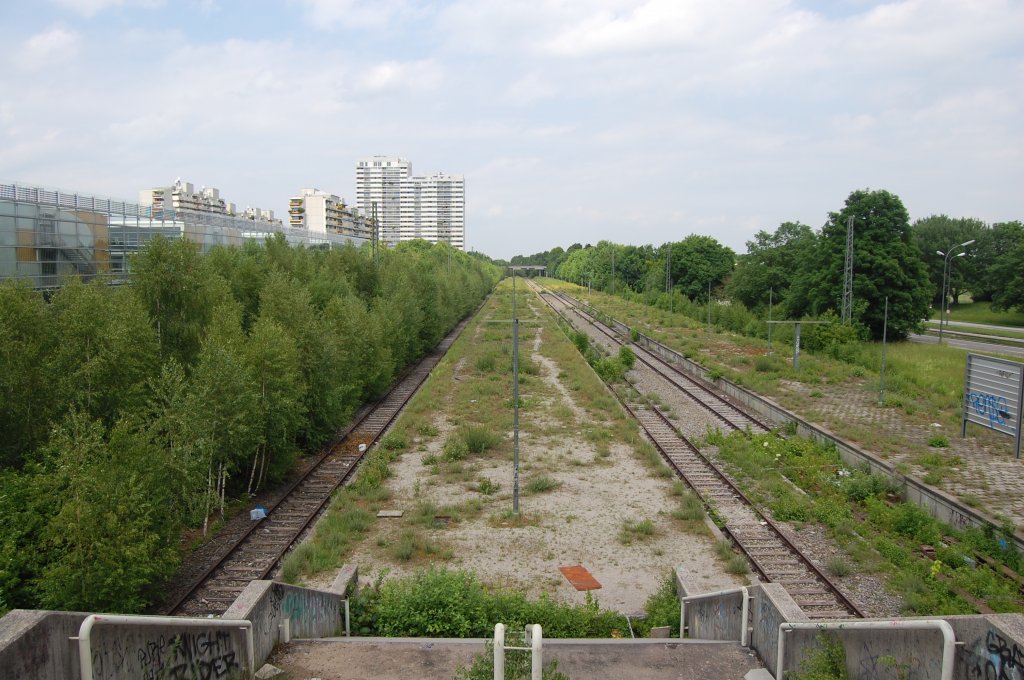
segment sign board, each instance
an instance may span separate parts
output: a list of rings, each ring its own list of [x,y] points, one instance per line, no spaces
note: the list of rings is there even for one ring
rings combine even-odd
[[[1016,457],[1020,459],[1021,447],[1021,413],[1024,400],[1024,364],[996,358],[973,354],[967,354],[964,385],[962,435],[966,435],[967,422],[972,422],[1011,436],[1015,438]]]

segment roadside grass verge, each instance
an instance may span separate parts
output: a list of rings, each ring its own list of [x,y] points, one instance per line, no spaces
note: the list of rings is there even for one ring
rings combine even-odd
[[[1017,311],[997,312],[992,310],[991,302],[961,302],[950,307],[950,320],[992,325],[1024,327],[1024,312]],[[932,309],[930,318],[939,319],[939,309]]]

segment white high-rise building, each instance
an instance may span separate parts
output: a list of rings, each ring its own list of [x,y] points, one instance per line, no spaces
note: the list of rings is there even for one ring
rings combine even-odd
[[[391,243],[397,242],[397,229],[400,218],[400,186],[402,181],[411,176],[412,169],[411,162],[403,158],[384,156],[373,156],[358,160],[356,171],[356,183],[357,205],[361,212],[368,217],[376,217],[380,226],[380,238]]]
[[[351,237],[355,239],[367,240],[371,239],[371,226],[368,220],[356,210],[348,207],[342,198],[314,188],[301,189],[299,196],[291,197],[289,201],[289,226],[308,230],[312,233],[333,233]]]
[[[413,177],[411,162],[400,157],[370,156],[359,160],[356,169],[357,204],[364,215],[373,216],[375,203],[381,240],[393,245],[401,241],[421,238],[431,242],[445,242],[461,250],[465,250],[465,193],[463,176],[440,173],[417,177]]]

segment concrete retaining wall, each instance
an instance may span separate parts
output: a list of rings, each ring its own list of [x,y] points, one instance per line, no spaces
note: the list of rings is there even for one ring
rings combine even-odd
[[[685,625],[688,638],[719,641],[723,640],[740,641],[743,627],[746,622],[742,619],[743,603],[743,591],[734,591],[710,597],[702,598],[697,602],[685,602],[683,624]]]
[[[994,519],[959,502],[955,497],[896,471],[891,464],[840,438],[826,429],[803,419],[771,400],[756,394],[724,378],[711,380],[707,369],[656,340],[641,333],[637,344],[688,373],[709,383],[731,400],[756,412],[771,426],[795,426],[798,434],[822,443],[834,445],[843,460],[851,466],[867,466],[873,474],[882,474],[904,485],[906,500],[925,508],[932,516],[954,527],[971,527],[1000,526]],[[601,318],[607,321],[620,333],[627,336],[633,331],[627,326],[602,314]],[[1024,552],[1024,533],[1017,529],[1012,537],[1018,551]]]
[[[240,626],[194,627],[171,624],[157,626],[128,623],[94,625],[91,636],[92,672],[96,680],[130,680],[142,678],[164,679],[181,678],[218,678],[231,679],[248,678],[256,670],[248,668],[248,646],[245,628]]]
[[[337,636],[344,630],[343,601],[347,593],[354,587],[357,580],[357,573],[354,566],[346,566],[341,570],[330,591],[324,591],[302,588],[272,581],[252,581],[223,615],[227,619],[244,619],[252,622],[253,627],[256,667],[260,667],[282,639],[284,620],[288,621],[290,638],[319,638]]]
[[[28,610],[13,610],[0,619],[0,680],[26,680],[38,678],[80,680],[79,659],[77,646],[69,638],[77,635],[80,625],[89,614],[52,611]]]
[[[92,649],[94,677],[98,680],[134,680],[138,678],[233,678],[245,668],[247,651],[244,632],[239,628],[164,626],[143,626],[103,624],[92,628]],[[296,587],[270,581],[251,582],[222,618],[247,620],[253,623],[256,669],[262,665],[280,638],[280,623],[288,619],[292,638],[315,638],[335,636],[343,629],[342,602],[346,592],[357,582],[356,570],[350,567],[342,570],[330,592]],[[88,613],[15,610],[0,619],[0,680],[80,680],[79,653],[75,638]]]
[[[901,630],[894,627],[891,620],[879,620],[879,629],[846,628],[827,632],[843,645],[849,677],[881,680],[903,678],[907,680],[939,679],[940,675],[943,637],[938,630]],[[953,629],[957,642],[953,676],[957,680],[1024,680],[1024,616],[1017,614],[935,617],[947,621]],[[807,622],[808,618],[779,584],[759,584],[748,587],[750,598],[749,612],[750,646],[772,674],[776,672],[780,623]],[[699,597],[699,601],[686,603],[685,619],[690,639],[740,640],[740,594],[709,594],[704,597],[695,592],[684,569],[676,568],[676,575],[680,596]],[[784,672],[799,670],[801,660],[821,649],[818,629],[786,631]]]
[[[751,618],[751,630],[750,645],[756,652],[767,668],[774,671],[777,660],[777,648],[780,624],[784,622],[806,622],[808,618],[782,586],[777,584],[762,584],[751,588],[752,601],[750,606]]]

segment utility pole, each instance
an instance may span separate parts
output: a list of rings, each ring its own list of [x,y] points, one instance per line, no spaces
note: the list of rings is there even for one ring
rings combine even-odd
[[[847,231],[844,274],[842,305],[842,324],[849,324],[852,322],[853,276],[853,233],[854,217],[850,216],[847,221]]]
[[[666,292],[669,296],[670,302],[670,312],[674,311],[674,302],[672,294],[671,265],[671,258],[672,254],[671,243],[669,243],[667,247],[666,266],[666,270],[665,274],[666,278]]]
[[[519,511],[519,383],[518,330],[519,321],[517,316],[516,303],[516,278],[514,267],[512,271],[513,279],[513,297],[512,324],[513,346],[513,373],[514,377],[513,388],[514,420],[513,424],[514,432],[514,459],[513,482],[513,513],[518,515]]]
[[[372,204],[372,216],[371,218],[373,223],[371,236],[372,254],[375,266],[379,268],[379,228],[377,214],[377,203],[375,200]]]

